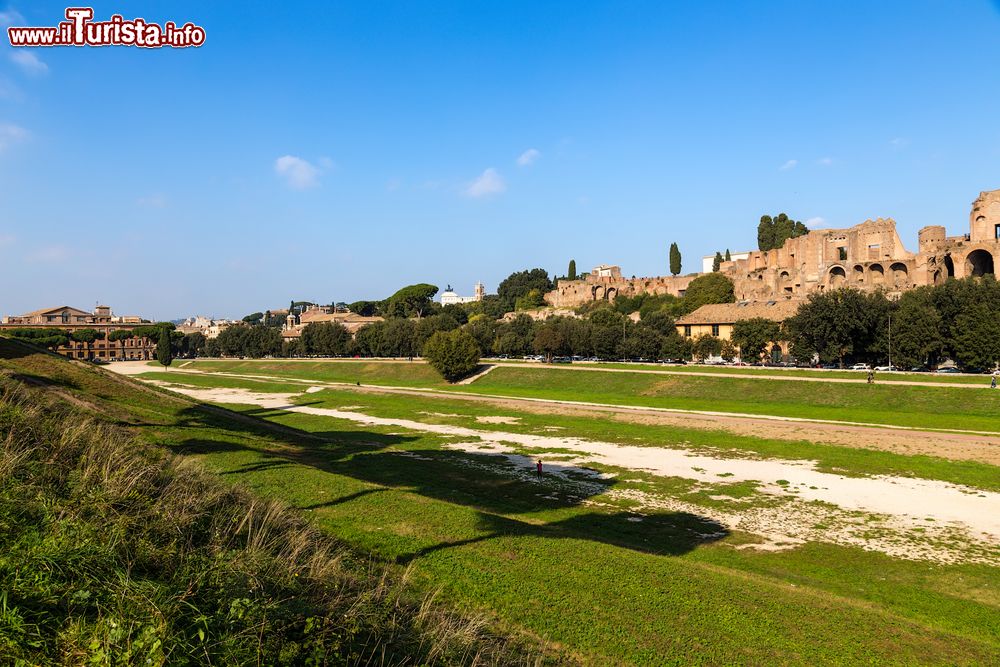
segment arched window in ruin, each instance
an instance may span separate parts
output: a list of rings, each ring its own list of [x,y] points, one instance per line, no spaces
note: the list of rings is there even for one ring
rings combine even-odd
[[[900,262],[890,265],[890,270],[894,286],[901,287],[906,285],[908,281],[908,270],[905,264]]]
[[[597,285],[592,288],[592,294],[593,300],[601,300],[605,298],[605,289],[603,285]]]
[[[843,267],[839,266],[834,266],[829,273],[829,284],[835,288],[843,285],[846,281],[846,273]]]
[[[874,285],[884,284],[884,267],[880,264],[876,263],[869,266],[868,273],[869,271],[869,282]]]
[[[945,255],[944,262],[946,273],[945,278],[951,278],[955,276],[954,264],[952,258],[949,253],[949,255]]]
[[[617,294],[617,289],[612,287],[607,289],[605,297],[608,301],[613,301]]]
[[[977,277],[983,276],[989,274],[994,274],[994,263],[993,256],[987,251],[980,248],[969,253],[966,258],[966,274]]]
[[[939,269],[934,272],[933,277],[933,285],[941,285],[944,281],[943,275],[940,269]]]
[[[864,283],[864,267],[859,264],[853,267],[852,277],[854,282],[859,283]]]

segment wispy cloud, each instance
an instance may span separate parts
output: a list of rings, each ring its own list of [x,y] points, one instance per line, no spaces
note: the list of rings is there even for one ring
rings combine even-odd
[[[60,262],[69,258],[70,254],[68,247],[59,245],[43,246],[27,256],[30,261],[43,262]]]
[[[906,138],[900,137],[896,137],[889,141],[891,147],[898,150],[906,147],[910,144],[910,140]]]
[[[541,152],[534,148],[530,148],[523,152],[517,159],[518,166],[523,167],[529,166],[534,163],[537,159],[541,157]]]
[[[821,166],[829,166],[833,164],[834,160],[830,157],[824,157],[817,160],[817,164]]]
[[[10,26],[19,26],[24,24],[24,17],[18,12],[11,8],[9,8],[0,12],[0,28],[6,28]]]
[[[790,170],[796,167],[799,162],[795,159],[788,159],[778,170],[785,171]]]
[[[476,198],[503,193],[506,189],[506,185],[503,179],[497,171],[493,168],[487,168],[480,176],[467,186],[464,192],[466,196]]]
[[[167,205],[167,198],[161,194],[153,194],[148,196],[140,197],[135,201],[140,207],[154,208],[165,208]]]
[[[319,169],[306,160],[295,156],[285,155],[277,159],[274,164],[275,172],[286,181],[287,185],[293,189],[304,190],[318,186]]]
[[[816,229],[824,227],[826,224],[826,220],[822,217],[817,216],[807,219],[804,224],[811,229]]]
[[[44,74],[49,70],[48,65],[38,58],[34,52],[21,49],[17,49],[10,53],[9,59],[19,66],[26,73],[32,75],[39,75]]]
[[[10,123],[0,123],[0,153],[14,143],[25,140],[29,135],[28,131],[21,127]]]

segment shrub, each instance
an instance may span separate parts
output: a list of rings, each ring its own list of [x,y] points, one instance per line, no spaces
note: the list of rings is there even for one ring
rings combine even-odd
[[[479,348],[475,339],[471,334],[463,329],[456,329],[451,331],[438,331],[429,338],[423,348],[423,355],[436,370],[449,382],[454,382],[472,373],[476,368],[480,359]]]

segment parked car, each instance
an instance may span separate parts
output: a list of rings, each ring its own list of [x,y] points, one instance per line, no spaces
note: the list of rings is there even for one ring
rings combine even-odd
[[[850,370],[862,371],[869,370],[869,365],[862,363],[851,365]]]
[[[941,367],[936,370],[936,373],[960,373],[961,371],[956,367]]]
[[[898,369],[897,367],[889,365],[884,365],[880,366],[876,366],[874,370],[879,371],[897,371]]]
[[[929,368],[925,366],[917,366],[910,369],[909,370],[910,372],[921,373],[926,372],[930,372]]]

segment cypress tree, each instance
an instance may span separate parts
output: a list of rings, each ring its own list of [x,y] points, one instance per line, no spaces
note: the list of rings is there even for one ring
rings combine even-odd
[[[721,264],[723,260],[723,257],[721,253],[717,251],[713,261],[712,270],[714,272],[719,272]]]
[[[157,361],[165,367],[170,366],[173,361],[170,336],[171,332],[167,328],[163,328],[156,346],[155,353]]]
[[[681,254],[675,241],[670,245],[669,252],[669,265],[671,274],[675,276],[681,272],[682,265]]]
[[[577,278],[576,266],[575,259],[570,259],[569,264],[567,275],[567,280],[576,280]]]
[[[727,248],[725,252],[724,259],[724,261],[728,262],[731,261],[731,257],[730,250]]]

